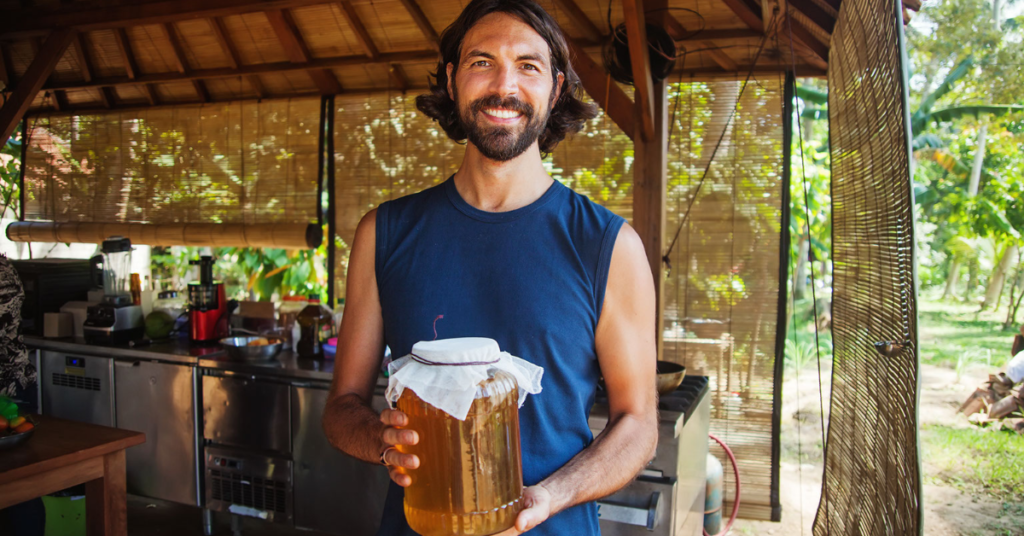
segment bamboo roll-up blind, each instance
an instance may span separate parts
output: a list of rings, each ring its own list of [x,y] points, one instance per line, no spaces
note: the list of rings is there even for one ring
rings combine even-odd
[[[887,0],[843,0],[832,39],[828,98],[832,169],[834,293],[832,316],[834,351],[833,375],[822,496],[813,528],[814,535],[854,535],[905,536],[922,534],[921,478],[917,436],[918,351],[914,247],[914,201],[911,188],[909,140],[901,4]],[[899,349],[883,354],[874,348],[878,342],[895,342]]]
[[[741,97],[742,80],[707,83],[682,83],[669,91],[669,114],[676,116],[669,148],[666,236],[669,242],[679,226],[692,196],[697,195],[670,257],[671,269],[666,273],[664,358],[687,365],[687,374],[709,375],[712,401],[711,431],[729,445],[737,457],[742,481],[741,517],[768,520],[777,505],[777,483],[772,481],[772,437],[779,432],[773,427],[774,398],[774,371],[778,306],[783,174],[783,80],[781,75],[751,79]],[[735,489],[732,471],[725,471],[726,512],[730,511]],[[697,187],[724,128],[726,133],[698,194]],[[716,444],[710,449],[727,468],[730,462]],[[735,107],[737,111],[728,127],[729,117]]]
[[[135,223],[306,223],[316,220],[317,169],[319,114],[319,99],[303,99],[199,105],[76,116],[40,116],[29,118],[29,143],[26,159],[25,188],[26,192],[25,219],[66,222]]]

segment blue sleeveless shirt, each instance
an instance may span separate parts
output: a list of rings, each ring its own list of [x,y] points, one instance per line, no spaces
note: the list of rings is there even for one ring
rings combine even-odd
[[[380,205],[376,217],[376,275],[383,317],[385,340],[395,357],[407,355],[415,342],[434,339],[433,322],[438,315],[445,315],[437,324],[438,338],[481,337],[496,339],[501,349],[543,367],[542,393],[528,396],[520,411],[520,424],[524,485],[535,485],[557,470],[594,440],[587,421],[594,399],[599,370],[595,347],[595,331],[601,311],[613,246],[624,219],[556,182],[536,201],[514,211],[495,213],[478,210],[462,199],[451,178],[436,187]],[[599,535],[597,505],[591,502],[561,511],[529,533],[539,535]],[[405,521],[402,487],[390,483],[379,536],[415,536]]]

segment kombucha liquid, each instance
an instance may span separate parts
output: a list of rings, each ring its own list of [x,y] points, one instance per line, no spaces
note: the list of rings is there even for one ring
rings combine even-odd
[[[523,509],[521,498],[523,489],[518,414],[518,392],[515,378],[499,371],[495,376],[481,384],[484,393],[489,395],[474,401],[465,421],[461,421],[424,402],[410,389],[406,388],[397,403],[397,408],[409,416],[408,428],[418,432],[420,440],[418,445],[397,447],[401,452],[418,455],[421,467],[406,471],[413,483],[405,489],[404,509],[409,527],[424,536],[481,536],[495,534],[513,526],[518,514]]]

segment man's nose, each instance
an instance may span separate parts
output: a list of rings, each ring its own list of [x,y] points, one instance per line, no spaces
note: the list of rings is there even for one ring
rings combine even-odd
[[[517,72],[514,66],[509,66],[496,69],[494,78],[491,85],[491,90],[503,98],[509,96],[518,94],[518,81]]]

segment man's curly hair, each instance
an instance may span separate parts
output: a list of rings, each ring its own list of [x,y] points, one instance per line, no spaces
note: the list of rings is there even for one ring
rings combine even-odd
[[[467,134],[460,123],[456,102],[449,95],[446,67],[450,62],[455,67],[452,72],[453,78],[459,64],[462,42],[469,29],[485,16],[492,13],[505,13],[518,18],[539,34],[548,43],[553,77],[557,85],[557,73],[562,73],[564,77],[559,98],[553,105],[544,130],[539,137],[539,147],[542,154],[549,154],[566,135],[578,132],[586,121],[596,116],[596,106],[581,101],[578,96],[580,89],[580,81],[571,64],[569,50],[564,36],[556,21],[533,0],[473,0],[453,23],[445,29],[440,38],[440,56],[436,72],[431,74],[430,93],[418,96],[416,102],[417,108],[432,119],[436,120],[450,138],[459,142],[466,140]]]

